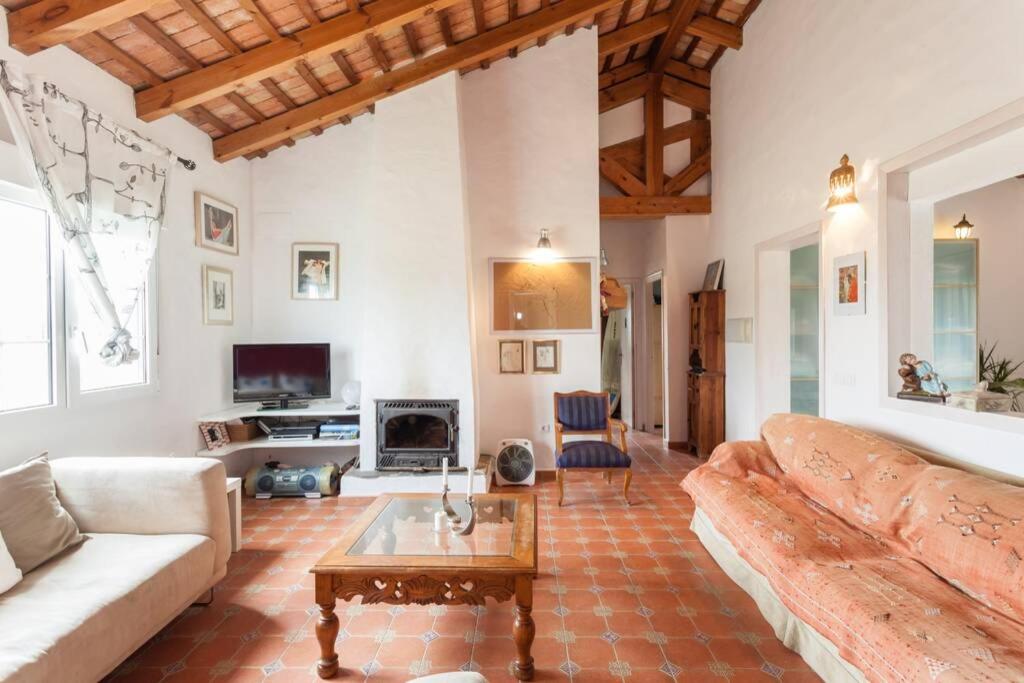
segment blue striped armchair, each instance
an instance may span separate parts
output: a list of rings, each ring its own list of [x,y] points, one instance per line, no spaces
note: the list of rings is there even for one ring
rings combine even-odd
[[[624,423],[612,419],[608,392],[575,392],[554,394],[556,477],[559,494],[559,505],[563,504],[565,472],[569,470],[574,470],[603,473],[606,480],[611,484],[613,473],[618,470],[624,471],[623,496],[629,505],[628,491],[632,477],[631,460],[627,452],[626,434],[627,428]],[[563,441],[565,436],[590,436],[585,440]],[[613,432],[617,432],[618,446],[614,443]]]

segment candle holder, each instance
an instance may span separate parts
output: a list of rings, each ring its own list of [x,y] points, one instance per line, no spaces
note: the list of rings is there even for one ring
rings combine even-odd
[[[461,516],[457,513],[448,501],[448,496],[449,488],[443,485],[441,502],[443,510],[448,520],[452,532],[458,535],[470,535],[475,527],[475,501],[471,495],[467,496],[467,503],[469,510],[469,519],[464,524]]]

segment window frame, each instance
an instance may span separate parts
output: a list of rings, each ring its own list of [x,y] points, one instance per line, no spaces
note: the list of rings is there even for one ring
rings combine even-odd
[[[44,212],[47,229],[46,235],[49,271],[47,278],[49,286],[48,290],[50,361],[50,402],[46,404],[0,411],[0,420],[27,414],[43,414],[64,408],[67,404],[67,367],[66,344],[63,294],[64,290],[64,267],[63,252],[54,238],[54,223],[49,211],[40,199],[36,191],[5,181],[0,181],[0,200],[23,205]]]

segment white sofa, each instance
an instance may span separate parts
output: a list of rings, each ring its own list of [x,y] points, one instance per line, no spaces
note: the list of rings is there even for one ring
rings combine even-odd
[[[59,499],[88,539],[25,575],[23,580],[0,598],[0,681],[30,683],[56,681],[70,683],[99,681],[223,577],[231,549],[225,470],[221,463],[208,459],[144,458],[72,458],[51,461]]]

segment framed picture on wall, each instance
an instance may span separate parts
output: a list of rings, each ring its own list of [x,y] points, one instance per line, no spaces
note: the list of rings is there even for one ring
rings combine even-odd
[[[532,366],[534,374],[558,374],[560,371],[560,349],[558,340],[534,340],[532,343]]]
[[[339,248],[337,243],[293,243],[292,248],[292,273],[291,294],[293,299],[322,300],[338,299],[338,279],[339,275],[338,262]]]
[[[202,265],[203,316],[203,323],[209,325],[233,325],[233,274],[231,270],[212,266]]]
[[[835,314],[843,316],[862,315],[866,313],[866,304],[865,251],[834,258],[833,277],[833,297]]]
[[[702,288],[703,291],[711,291],[719,289],[721,285],[724,268],[724,260],[720,259],[708,264]]]
[[[525,340],[499,340],[499,372],[502,374],[525,374]]]
[[[597,332],[599,319],[599,296],[598,269],[594,258],[562,258],[541,262],[529,259],[493,258],[489,260],[489,276],[491,319],[491,331],[495,333],[526,331],[541,333]]]
[[[201,247],[235,255],[239,254],[239,242],[238,213],[237,208],[223,201],[197,191],[195,197],[196,245]]]

